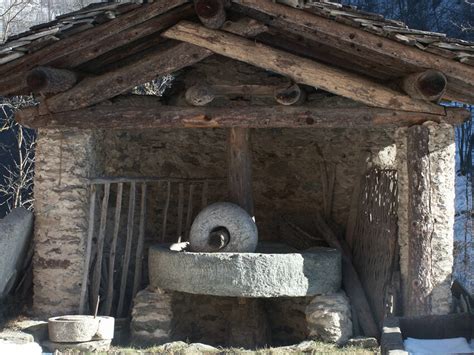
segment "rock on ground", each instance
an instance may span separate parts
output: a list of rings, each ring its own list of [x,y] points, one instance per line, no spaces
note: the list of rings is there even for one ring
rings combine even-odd
[[[9,293],[10,289],[13,285],[19,271],[24,261],[23,256],[27,249],[30,238],[32,234],[33,224],[33,213],[23,208],[16,208],[10,212],[7,216],[0,221],[0,299],[4,296]]]
[[[352,331],[351,310],[349,301],[343,291],[328,295],[316,296],[309,304],[306,309],[306,317],[310,334],[309,337],[311,339],[340,344],[345,343],[352,335]]]

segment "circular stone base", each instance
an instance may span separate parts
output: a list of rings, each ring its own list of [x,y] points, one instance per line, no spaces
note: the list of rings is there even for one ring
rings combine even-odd
[[[114,329],[114,317],[98,316],[97,317],[85,315],[67,315],[65,316],[53,317],[48,319],[48,323],[49,339],[54,342],[65,343],[88,342],[94,340],[108,340],[113,339]]]
[[[313,248],[300,252],[283,253],[280,247],[276,253],[202,253],[170,251],[167,246],[151,246],[149,254],[149,268],[150,282],[152,286],[168,290],[207,295],[237,297],[261,298],[280,297],[301,297],[336,292],[341,288],[341,255],[337,250],[326,248]]]

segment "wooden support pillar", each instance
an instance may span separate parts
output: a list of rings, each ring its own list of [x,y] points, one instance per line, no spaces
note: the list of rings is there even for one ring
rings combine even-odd
[[[432,310],[431,296],[433,291],[432,268],[432,242],[434,227],[431,206],[431,179],[429,145],[430,130],[427,126],[416,125],[408,129],[407,144],[408,202],[408,271],[406,285],[407,289],[404,305],[405,315],[410,316],[430,314]]]
[[[228,136],[227,140],[228,146],[228,182],[230,201],[240,206],[248,212],[252,216],[254,216],[254,210],[252,188],[252,171],[251,164],[252,164],[251,155],[250,130],[247,128],[231,128],[228,132]]]

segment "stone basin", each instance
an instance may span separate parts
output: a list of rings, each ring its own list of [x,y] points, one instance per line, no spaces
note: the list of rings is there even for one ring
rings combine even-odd
[[[168,245],[158,245],[150,247],[149,256],[149,273],[151,286],[167,290],[206,295],[255,298],[288,297],[302,297],[337,292],[341,287],[341,256],[338,250],[327,248],[313,248],[303,251],[296,251],[283,245],[269,244],[260,246],[256,253],[218,253],[186,252],[170,251]]]

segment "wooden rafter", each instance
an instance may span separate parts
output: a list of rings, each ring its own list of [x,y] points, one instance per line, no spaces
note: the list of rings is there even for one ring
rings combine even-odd
[[[129,64],[97,76],[84,79],[71,89],[50,98],[40,105],[41,113],[56,112],[63,112],[90,106],[121,94],[134,87],[154,79],[158,76],[172,73],[185,67],[195,64],[213,54],[212,52],[204,48],[185,43],[175,43],[170,40],[167,44],[163,44],[160,48],[156,48],[147,54]],[[258,34],[267,28],[258,23],[253,23],[244,19],[245,27],[239,22],[226,22],[225,30],[245,36]]]
[[[322,108],[306,106],[278,106],[264,107],[252,106],[235,108],[191,107],[179,107],[144,104],[140,100],[137,113],[137,106],[129,102],[125,105],[101,105],[89,108],[54,114],[40,115],[37,107],[21,110],[16,113],[16,120],[23,125],[31,128],[56,129],[76,128],[81,129],[144,129],[167,128],[229,128],[233,127],[256,128],[295,128],[299,127],[314,128],[361,128],[411,126],[428,121],[445,122],[452,124],[459,124],[470,118],[470,113],[465,109],[446,108],[446,115],[435,115],[423,113],[415,113],[366,107],[352,108]]]
[[[99,76],[86,78],[69,90],[47,99],[45,103],[41,105],[43,112],[64,112],[93,105],[123,93],[137,85],[147,82],[154,79],[158,76],[168,74],[195,63],[211,55],[211,51],[186,43],[175,43],[163,50],[156,50],[145,56],[141,59],[131,64]]]
[[[414,112],[424,112],[436,114],[444,114],[444,109],[439,106],[413,99],[392,89],[361,76],[335,68],[264,45],[224,32],[210,29],[188,21],[183,21],[161,34],[165,37],[178,40],[199,46],[228,57],[287,76],[296,82],[321,88],[329,92],[361,102],[370,106]]]
[[[469,88],[462,88],[464,83],[474,87],[474,67],[470,66],[427,52],[422,51],[414,47],[408,46],[392,40],[312,13],[276,3],[270,0],[231,0],[239,6],[268,15],[268,25],[279,27],[312,39],[325,42],[348,53],[367,57],[378,58],[379,62],[389,66],[405,66],[408,71],[414,72],[429,69],[439,70],[445,74],[453,87],[464,95],[469,97]]]

